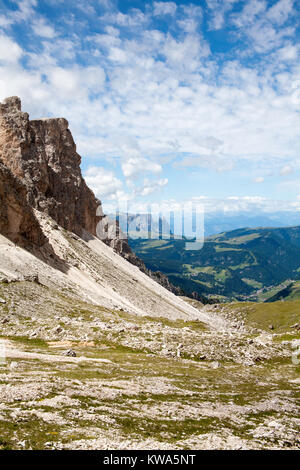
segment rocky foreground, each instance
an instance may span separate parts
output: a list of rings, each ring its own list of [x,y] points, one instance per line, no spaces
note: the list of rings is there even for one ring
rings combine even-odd
[[[240,323],[232,312],[220,307],[219,315],[228,319],[228,329],[216,329],[196,320],[173,320],[133,315],[125,311],[105,308],[82,301],[76,295],[49,288],[32,280],[0,283],[1,307],[1,335],[0,346],[3,358],[0,364],[0,444],[3,449],[279,449],[300,449],[299,393],[300,377],[300,366],[292,362],[292,343],[298,334],[281,326],[275,334]],[[211,308],[207,306],[204,312],[215,315]]]
[[[298,310],[276,315],[271,328],[258,317],[254,319],[242,306],[204,306],[196,301],[177,297],[142,272],[126,241],[108,238],[106,244],[97,238],[96,225],[104,216],[98,209],[100,204],[85,184],[79,168],[80,160],[66,121],[61,119],[30,121],[27,114],[22,112],[19,98],[10,98],[0,108],[0,449],[247,449],[300,448],[299,390],[300,368],[295,352],[300,336],[296,325],[300,323]]]

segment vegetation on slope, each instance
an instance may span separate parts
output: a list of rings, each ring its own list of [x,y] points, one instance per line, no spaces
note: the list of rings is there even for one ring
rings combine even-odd
[[[185,250],[185,240],[178,239],[170,240],[144,240],[140,239],[130,240],[131,247],[150,269],[159,270],[168,276],[173,284],[190,293],[194,291],[200,294],[211,296],[218,296],[222,299],[239,300],[259,300],[264,293],[266,298],[271,296],[265,292],[279,285],[278,291],[282,289],[281,283],[293,279],[300,279],[300,227],[291,227],[289,228],[269,228],[251,229],[245,228],[219,234],[207,238],[202,249],[197,251]]]
[[[275,302],[279,300],[289,301],[294,300],[300,299],[300,281],[291,283],[287,286],[266,300],[266,302]]]

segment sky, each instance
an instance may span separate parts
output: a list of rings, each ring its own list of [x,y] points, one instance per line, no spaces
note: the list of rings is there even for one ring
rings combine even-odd
[[[0,100],[13,95],[21,96],[23,108],[32,118],[62,116],[68,119],[82,162],[82,170],[88,184],[104,203],[129,200],[138,203],[198,201],[207,203],[207,210],[243,211],[252,210],[300,210],[300,65],[299,0],[206,0],[200,1],[76,0],[0,0]]]

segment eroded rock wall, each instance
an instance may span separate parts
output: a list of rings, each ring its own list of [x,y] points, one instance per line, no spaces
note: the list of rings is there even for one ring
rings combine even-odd
[[[100,202],[87,186],[82,176],[80,168],[81,158],[76,151],[76,146],[66,120],[61,118],[55,119],[44,119],[30,121],[28,114],[21,111],[21,103],[18,97],[7,98],[0,106],[0,158],[3,163],[27,188],[27,201],[30,206],[48,214],[60,225],[66,229],[75,233],[81,237],[82,228],[95,235],[97,223],[99,219],[96,214]]]

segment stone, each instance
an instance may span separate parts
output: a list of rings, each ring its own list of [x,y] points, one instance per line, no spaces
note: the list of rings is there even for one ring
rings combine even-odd
[[[217,361],[215,361],[211,363],[212,370],[213,369],[218,369],[220,367],[220,363]]]
[[[275,421],[271,421],[268,423],[268,427],[274,428],[278,429],[282,427],[282,426],[279,422],[274,420]]]
[[[0,298],[0,303],[2,304],[6,304],[6,300],[2,298]]]
[[[63,352],[63,355],[71,357],[76,357],[77,355],[75,351],[71,349],[67,349],[69,350]]]
[[[9,366],[10,369],[14,369],[18,368],[18,363],[16,361],[12,361]]]

